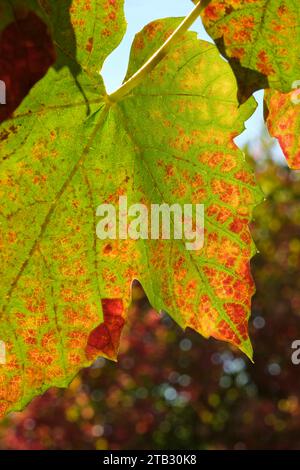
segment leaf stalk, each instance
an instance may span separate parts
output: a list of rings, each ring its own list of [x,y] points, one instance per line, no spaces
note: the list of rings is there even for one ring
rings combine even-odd
[[[203,6],[202,0],[200,0],[191,12],[182,22],[173,33],[166,41],[135,74],[124,83],[114,92],[107,97],[109,102],[112,103],[120,101],[126,96],[138,85],[142,82],[144,78],[148,76],[151,71],[155,68],[168,53],[172,47],[176,44],[185,32],[189,29],[199,16]]]

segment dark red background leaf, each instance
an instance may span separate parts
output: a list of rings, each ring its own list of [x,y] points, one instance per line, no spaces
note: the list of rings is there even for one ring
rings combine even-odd
[[[0,34],[0,80],[4,81],[6,88],[6,105],[0,105],[0,123],[8,118],[20,104],[33,86],[38,81],[45,75],[49,68],[55,61],[55,49],[46,25],[37,15],[27,10],[25,14],[23,10],[17,17],[15,22],[9,24]]]
[[[123,303],[121,299],[102,299],[102,305],[104,317],[104,322],[97,327],[91,332],[86,349],[86,354],[89,359],[94,359],[102,353],[113,359],[116,358],[122,330],[125,322],[123,316]]]

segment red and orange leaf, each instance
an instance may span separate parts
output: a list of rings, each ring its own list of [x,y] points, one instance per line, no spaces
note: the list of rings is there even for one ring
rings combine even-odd
[[[95,359],[100,355],[104,355],[112,359],[116,359],[122,330],[125,322],[124,319],[124,314],[123,303],[121,299],[102,299],[102,305],[104,321],[90,333],[86,347],[86,354],[89,360]]]
[[[212,0],[204,2],[206,6],[203,10],[202,15],[203,22],[208,32],[215,41],[220,51],[229,61],[236,76],[239,86],[239,97],[242,102],[256,90],[269,87],[285,92],[291,91],[292,83],[300,77],[300,5],[298,1],[290,0]]]
[[[300,170],[300,96],[299,91],[297,89],[285,94],[274,90],[265,90],[265,107],[266,121],[269,131],[272,136],[277,138],[287,160],[289,167],[295,170]]]

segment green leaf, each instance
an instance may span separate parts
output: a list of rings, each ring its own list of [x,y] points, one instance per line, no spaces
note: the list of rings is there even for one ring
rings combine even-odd
[[[247,329],[251,298],[254,288],[249,268],[250,257],[255,251],[248,228],[253,207],[261,197],[252,172],[233,140],[243,129],[243,123],[255,109],[254,99],[239,107],[237,100],[235,79],[228,64],[221,59],[215,46],[198,40],[195,33],[187,33],[183,38],[139,86],[118,103],[110,102],[98,77],[92,74],[98,57],[104,57],[100,41],[90,63],[83,49],[88,35],[75,29],[78,56],[85,66],[75,76],[71,67],[54,67],[36,84],[12,118],[0,127],[6,138],[2,141],[0,238],[1,246],[1,309],[0,338],[6,345],[6,364],[0,365],[0,408],[2,413],[22,408],[28,401],[51,386],[66,386],[77,371],[101,353],[114,359],[123,318],[130,303],[132,280],[139,279],[154,308],[166,310],[182,327],[190,327],[202,334],[230,341],[251,357],[252,351]],[[148,206],[154,203],[205,204],[205,244],[201,251],[187,251],[183,240],[99,240],[96,235],[96,210],[100,203],[118,204],[120,195],[127,195],[129,205],[142,202]],[[178,18],[151,23],[136,38],[132,49],[129,70],[134,71],[157,49],[178,24]],[[122,1],[104,0],[91,3],[99,9],[121,7]],[[68,65],[69,50],[58,46],[58,63]],[[116,35],[104,41],[106,54],[117,43]],[[93,31],[94,16],[87,13],[85,27]],[[118,31],[123,29],[122,13],[118,20]],[[76,25],[81,15],[75,10]],[[87,102],[91,112],[87,117]]]
[[[292,83],[300,77],[300,63],[299,59],[300,51],[300,10],[299,3],[292,0],[211,0],[202,13],[202,18],[207,31],[215,41],[222,55],[228,59],[236,76],[239,86],[239,97],[242,102],[256,90],[263,88],[273,88],[280,91],[287,92],[291,90]]]

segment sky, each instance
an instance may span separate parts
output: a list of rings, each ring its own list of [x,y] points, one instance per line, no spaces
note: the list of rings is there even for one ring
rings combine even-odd
[[[128,25],[126,34],[123,40],[117,49],[109,56],[105,62],[101,72],[108,92],[110,93],[120,86],[124,78],[126,73],[131,45],[135,34],[141,30],[145,25],[154,20],[159,18],[175,16],[176,17],[180,16],[184,17],[192,10],[193,6],[191,0],[125,0],[125,13]],[[263,116],[263,92],[260,91],[254,94],[259,106],[253,115],[246,123],[246,130],[239,136],[235,140],[236,144],[242,148],[249,142],[251,147],[259,146],[260,137],[262,132],[265,127]],[[196,31],[201,39],[212,42],[211,38],[206,34],[200,19],[192,26],[191,30]],[[283,162],[284,158],[278,144],[274,138],[274,145],[273,154],[276,160]]]

